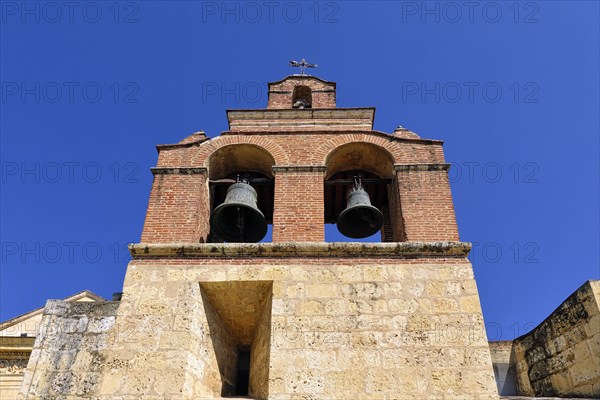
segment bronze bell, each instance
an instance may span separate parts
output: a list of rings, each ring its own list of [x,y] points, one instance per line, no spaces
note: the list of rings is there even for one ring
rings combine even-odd
[[[383,222],[383,215],[379,209],[371,205],[370,197],[367,192],[361,186],[360,181],[356,181],[355,185],[348,195],[346,208],[339,216],[337,220],[337,226],[339,231],[345,236],[352,238],[364,238],[372,235],[381,229]]]
[[[257,206],[257,193],[254,188],[247,183],[243,182],[239,182],[230,186],[227,191],[225,201],[215,208],[211,216],[211,228],[216,235],[228,242],[258,242],[264,237],[267,231],[267,224],[264,216]]]

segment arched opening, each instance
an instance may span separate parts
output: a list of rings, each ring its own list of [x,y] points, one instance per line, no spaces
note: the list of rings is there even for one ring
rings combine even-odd
[[[351,205],[364,215],[366,212],[371,213],[368,203],[379,211],[373,211],[381,214],[380,230],[371,236],[358,238],[358,241],[368,241],[372,242],[393,241],[396,236],[393,231],[398,228],[399,223],[393,223],[400,218],[395,214],[396,205],[392,187],[395,183],[393,176],[393,167],[394,161],[390,153],[380,147],[369,143],[359,142],[353,142],[338,147],[329,154],[326,160],[327,171],[324,183],[324,189],[325,229],[326,241],[339,241],[348,229],[342,229],[342,225],[357,224],[357,230],[361,232],[361,225],[368,223],[372,226],[372,218],[365,219],[349,217],[347,209],[349,205],[350,194],[357,190],[357,181],[368,196],[367,205]],[[353,240],[357,240],[355,236],[350,236]]]
[[[268,151],[261,147],[250,144],[236,144],[222,147],[214,152],[208,159],[209,178],[212,180],[222,179],[239,171],[248,171],[262,174],[268,177],[272,178],[272,167],[275,163],[274,159]]]
[[[312,96],[311,89],[307,86],[295,86],[292,97],[292,108],[304,109],[307,108],[312,108]]]
[[[266,235],[259,241],[270,242],[271,238],[274,203],[274,180],[271,167],[276,163],[270,153],[258,146],[246,144],[223,146],[211,155],[208,162],[211,223],[211,230],[208,240],[210,242],[222,242],[226,241],[241,242],[253,242],[258,240],[248,239],[255,235],[250,234],[244,235],[243,231],[251,233],[262,228],[258,226],[263,218],[267,226]],[[240,207],[238,203],[235,209],[240,214],[236,217],[229,212],[224,213],[222,206],[219,212],[215,214],[215,209],[225,203],[230,187],[237,183],[246,183],[252,188],[237,190],[238,196],[233,192],[228,201],[233,201],[232,196],[238,198],[240,192],[243,196],[242,203],[249,205]],[[239,231],[240,236],[232,237],[223,233],[223,227],[229,227],[228,231]],[[256,197],[256,207],[261,213],[252,212],[254,199]],[[217,222],[221,225],[221,230],[218,226]],[[217,217],[219,221],[215,221]]]
[[[392,156],[388,151],[381,147],[370,143],[362,142],[352,142],[340,146],[331,151],[326,159],[327,172],[325,179],[329,179],[334,175],[342,171],[355,170],[363,170],[376,175],[381,178],[392,178],[394,161]]]

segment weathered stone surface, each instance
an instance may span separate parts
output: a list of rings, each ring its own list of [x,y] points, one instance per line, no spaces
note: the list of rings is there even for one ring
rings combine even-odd
[[[46,305],[39,330],[21,387],[21,393],[18,398],[34,399],[43,398],[84,398],[96,393],[100,385],[106,357],[105,351],[109,346],[118,306],[118,302],[71,302],[56,300],[49,300]]]
[[[221,243],[199,244],[182,243],[160,244],[150,244],[142,243],[129,245],[129,250],[134,258],[152,257],[185,256],[192,257],[225,257],[248,256],[263,257],[282,256],[286,257],[305,256],[338,257],[360,255],[360,257],[371,256],[433,256],[467,256],[471,248],[471,244],[464,242],[400,242],[388,243],[334,242],[281,242],[277,243]],[[377,267],[375,266],[365,272],[367,280]],[[438,271],[427,271],[430,275],[434,275]],[[428,279],[427,276],[418,277],[414,279]],[[446,283],[440,283],[443,287]]]
[[[396,257],[353,259],[330,257],[326,263],[319,257],[298,257],[294,254],[289,257],[235,257],[235,263],[223,256],[148,258],[135,259],[129,266],[120,308],[101,314],[93,307],[81,308],[50,303],[32,361],[23,396],[72,396],[76,398],[219,398],[224,394],[232,394],[236,373],[237,352],[240,345],[251,346],[251,395],[255,398],[401,399],[418,398],[493,398],[495,387],[480,309],[465,311],[458,306],[462,297],[474,295],[459,288],[471,287],[472,274],[463,274],[469,263],[458,256],[443,258]],[[430,283],[437,283],[442,292],[423,291]],[[249,326],[250,330],[239,329],[235,324]]]
[[[519,393],[534,396],[587,397],[600,397],[600,337],[598,324],[600,324],[600,281],[588,281],[567,299],[544,321],[537,327],[527,334],[515,339],[512,349],[512,361],[515,365]]]
[[[48,387],[28,385],[29,393],[51,393],[102,399],[115,398],[220,398],[223,393],[232,393],[239,345],[251,346],[251,396],[258,398],[329,398],[333,399],[420,398],[493,398],[495,387],[479,303],[467,309],[460,308],[461,299],[477,294],[471,275],[464,272],[469,266],[467,259],[454,255],[445,257],[384,256],[376,259],[330,257],[326,263],[321,257],[299,256],[294,249],[287,257],[235,255],[235,262],[225,255],[181,256],[160,257],[148,254],[131,262],[125,282],[123,299],[116,315],[93,316],[93,308],[88,309],[85,320],[82,310],[64,309],[62,304],[51,304],[49,318],[60,318],[66,335],[81,338],[76,341],[63,337],[56,341],[47,335],[36,365],[52,365],[52,376],[37,380],[49,382]],[[88,353],[69,352],[69,340],[81,348],[89,348],[92,335],[110,337],[110,341]],[[59,351],[61,357],[50,360],[46,355]],[[264,282],[273,282],[266,298]],[[235,325],[252,327],[246,331]],[[66,360],[59,370],[60,359]],[[55,347],[61,342],[62,351]]]

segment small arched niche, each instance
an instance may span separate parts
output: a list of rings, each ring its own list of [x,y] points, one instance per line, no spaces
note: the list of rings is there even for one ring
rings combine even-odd
[[[210,211],[212,216],[213,210],[225,201],[228,187],[240,180],[250,184],[257,193],[257,205],[264,216],[267,223],[272,225],[274,204],[274,180],[272,171],[275,161],[272,155],[261,147],[249,144],[238,144],[225,146],[217,150],[209,157],[208,164],[210,200]],[[209,237],[209,242],[222,242],[212,231]],[[263,241],[268,241],[269,232]]]
[[[398,218],[390,212],[391,204],[395,202],[392,187],[394,183],[393,176],[394,159],[388,151],[379,146],[363,142],[353,142],[341,146],[333,150],[326,158],[326,175],[324,183],[324,208],[325,212],[324,219],[326,224],[336,224],[341,213],[347,208],[347,195],[353,190],[356,179],[360,179],[363,188],[368,194],[372,205],[382,212],[384,221],[379,235],[369,240],[382,241],[392,241],[395,236],[393,232],[397,225],[392,221]]]
[[[311,89],[307,86],[295,86],[292,97],[292,108],[304,109],[307,108],[312,108],[312,94]]]

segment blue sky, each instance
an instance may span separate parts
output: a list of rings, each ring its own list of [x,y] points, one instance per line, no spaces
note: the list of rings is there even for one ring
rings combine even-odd
[[[375,129],[390,132],[400,124],[427,138],[444,140],[461,239],[476,244],[471,255],[490,339],[511,339],[536,325],[587,279],[600,279],[599,241],[599,5],[593,1],[476,2],[469,6],[462,2],[215,2],[211,1],[67,2],[1,2],[1,155],[2,161],[1,222],[0,319],[4,320],[43,305],[47,298],[62,298],[86,288],[106,297],[121,289],[128,258],[126,244],[139,241],[152,180],[149,168],[156,164],[156,144],[176,142],[201,128],[214,137],[227,128],[225,109],[266,107],[266,83],[296,72],[287,66],[287,60],[305,58],[320,65],[312,74],[338,83],[338,107],[376,106]],[[340,240],[333,227],[326,233],[329,240]]]

